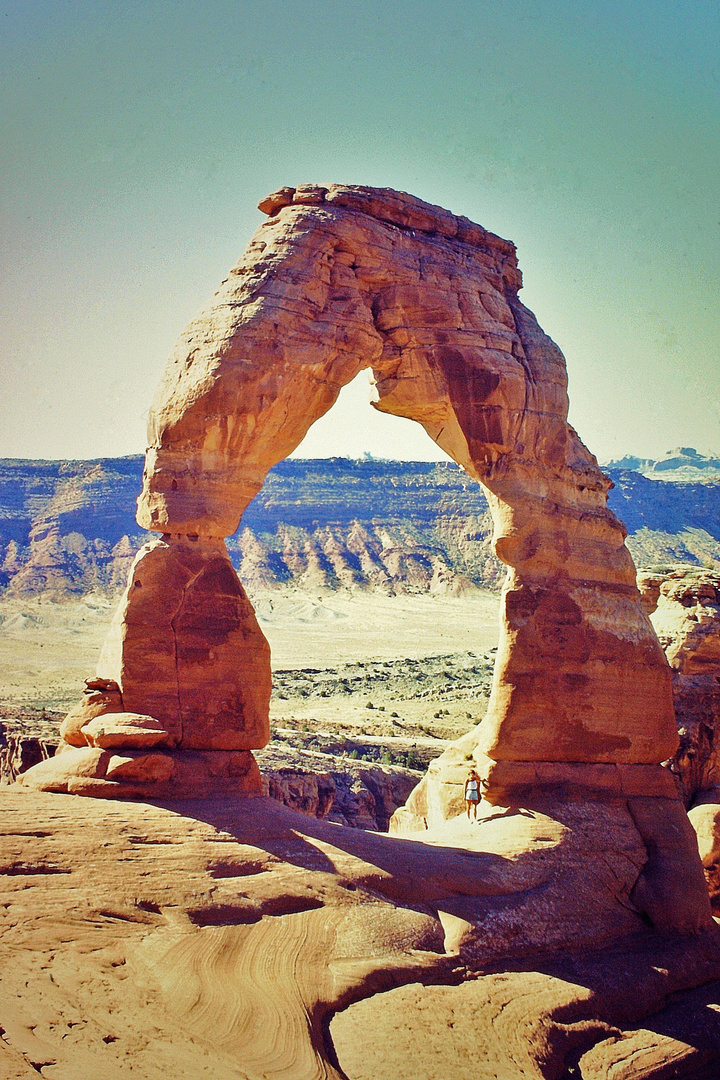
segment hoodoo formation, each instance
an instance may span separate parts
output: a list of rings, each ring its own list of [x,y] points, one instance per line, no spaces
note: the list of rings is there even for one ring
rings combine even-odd
[[[606,507],[609,482],[567,421],[566,366],[561,352],[518,298],[521,281],[514,245],[465,219],[396,191],[344,185],[285,187],[259,203],[267,218],[216,294],[177,342],[152,409],[138,523],[163,535],[140,551],[86,700],[64,723],[62,753],[25,774],[26,786],[110,797],[208,794],[211,790],[252,794],[259,782],[251,751],[268,741],[269,651],[223,545],[272,466],[290,454],[361,368],[372,368],[379,396],[376,409],[418,421],[439,446],[487,489],[493,516],[495,552],[509,567],[502,600],[500,642],[489,709],[484,723],[439,759],[393,823],[396,833],[424,829],[459,813],[466,762],[473,757],[487,783],[487,800],[508,805],[562,790],[568,797],[620,799],[627,822],[661,861],[670,822],[682,851],[673,851],[688,880],[677,913],[662,915],[668,926],[705,924],[710,917],[697,855],[687,841],[687,820],[671,774],[659,765],[677,749],[670,672],[639,595],[623,525]],[[653,866],[635,892],[643,908],[656,909],[666,871]]]

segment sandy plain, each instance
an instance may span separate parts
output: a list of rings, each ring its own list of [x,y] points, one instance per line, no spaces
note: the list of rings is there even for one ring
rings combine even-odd
[[[480,590],[458,597],[423,595],[389,596],[377,593],[307,593],[275,590],[252,596],[261,626],[271,645],[275,687],[270,711],[274,727],[332,728],[346,725],[376,736],[420,735],[423,726],[442,738],[453,737],[472,726],[484,714],[494,651],[498,636],[498,595]],[[91,594],[81,599],[55,602],[42,598],[0,600],[0,705],[7,709],[64,712],[77,700],[85,680],[93,671],[118,600]]]

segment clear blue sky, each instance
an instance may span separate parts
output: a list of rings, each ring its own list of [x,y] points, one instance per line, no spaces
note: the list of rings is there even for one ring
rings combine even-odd
[[[720,7],[715,1],[505,0],[276,0],[270,6],[238,0],[20,0],[0,3],[0,329],[0,456],[90,457],[143,451],[147,408],[174,338],[226,274],[260,222],[257,200],[282,184],[331,180],[397,187],[462,213],[516,242],[526,284],[522,297],[566,354],[570,376],[571,420],[600,459],[631,452],[654,457],[679,443],[720,452]],[[352,405],[367,392],[363,385],[312,431],[306,453],[433,457],[433,446],[419,428]]]

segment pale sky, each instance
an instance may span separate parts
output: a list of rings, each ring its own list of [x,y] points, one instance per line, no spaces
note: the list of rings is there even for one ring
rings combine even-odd
[[[680,444],[720,453],[720,6],[713,0],[511,0],[275,0],[271,6],[235,0],[0,0],[0,456],[89,458],[144,451],[147,409],[173,341],[224,277],[262,219],[255,203],[284,184],[337,181],[395,187],[463,214],[516,243],[525,281],[522,297],[566,355],[570,377],[571,421],[600,460],[629,453],[655,457]],[[304,454],[425,458],[440,456],[419,426],[377,415],[368,405],[365,374],[306,439]]]

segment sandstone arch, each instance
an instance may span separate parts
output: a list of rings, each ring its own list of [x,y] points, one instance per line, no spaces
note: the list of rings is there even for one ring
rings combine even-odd
[[[460,218],[397,192],[337,186],[284,189],[259,204],[269,217],[215,296],[177,343],[152,410],[146,472],[137,518],[144,527],[169,533],[171,546],[214,544],[237,529],[242,512],[274,464],[288,455],[362,367],[371,367],[377,380],[380,410],[411,418],[490,492],[497,554],[511,567],[503,601],[503,630],[489,715],[478,745],[494,761],[654,764],[670,756],[676,744],[667,666],[637,595],[633,563],[624,544],[625,529],[605,505],[608,483],[568,422],[564,356],[517,297],[521,282],[513,245]],[[124,683],[117,660],[103,672]]]
[[[279,190],[259,204],[268,217],[215,295],[177,341],[152,408],[139,523],[163,536],[140,553],[97,671],[105,687],[117,686],[124,711],[155,718],[166,732],[165,749],[242,754],[267,742],[270,683],[268,647],[227,558],[223,538],[233,533],[269,469],[293,451],[314,421],[331,407],[340,389],[364,367],[373,368],[379,394],[378,409],[417,420],[437,443],[487,489],[494,520],[495,550],[510,569],[503,595],[500,644],[488,717],[468,743],[488,775],[491,797],[505,797],[510,789],[559,783],[670,793],[669,778],[655,767],[676,749],[668,667],[638,595],[623,526],[606,506],[609,482],[567,421],[566,369],[562,354],[518,297],[521,281],[514,245],[461,217],[389,189],[309,185]],[[80,747],[86,717],[118,708],[101,688],[91,688],[93,697],[65,727],[65,738]],[[130,763],[115,782],[142,784],[142,770]],[[128,745],[139,753],[144,745],[140,736]],[[104,777],[86,777],[88,790]]]
[[[489,492],[497,554],[509,565],[502,601],[500,643],[487,719],[435,762],[394,822],[396,832],[439,826],[431,841],[463,846],[456,821],[462,778],[472,757],[488,780],[488,800],[525,808],[509,845],[503,815],[491,820],[484,842],[504,853],[491,897],[469,905],[464,883],[454,896],[443,884],[432,903],[449,951],[484,949],[492,928],[533,946],[576,944],[580,918],[585,942],[599,944],[642,929],[641,913],[661,930],[693,932],[713,927],[698,847],[670,773],[659,766],[676,749],[669,670],[639,597],[623,526],[607,508],[608,481],[567,421],[566,371],[562,354],[517,297],[521,282],[513,245],[462,218],[401,193],[356,186],[284,188],[259,204],[268,216],[241,260],[175,347],[153,408],[138,522],[162,534],[139,553],[85,701],[63,721],[61,753],[20,777],[26,787],[105,797],[161,798],[261,791],[253,750],[268,741],[269,650],[223,545],[272,465],[287,456],[362,366],[374,369],[382,410],[414,419]],[[517,856],[530,870],[515,877]]]

